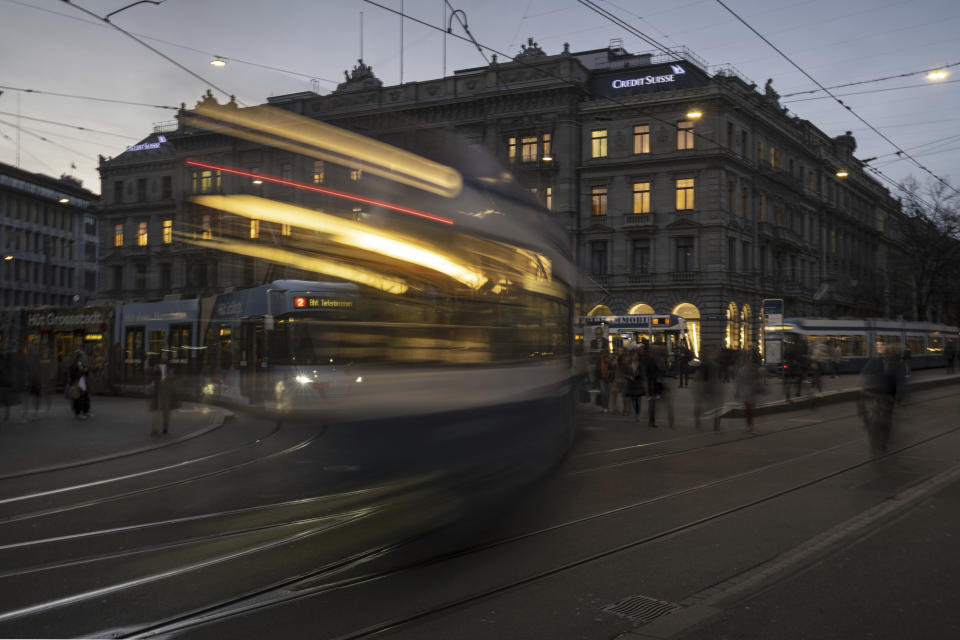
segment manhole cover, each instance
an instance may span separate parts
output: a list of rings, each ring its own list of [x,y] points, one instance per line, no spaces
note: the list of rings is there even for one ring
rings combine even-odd
[[[641,595],[634,595],[604,607],[603,611],[629,620],[636,623],[646,623],[682,607],[681,605]]]

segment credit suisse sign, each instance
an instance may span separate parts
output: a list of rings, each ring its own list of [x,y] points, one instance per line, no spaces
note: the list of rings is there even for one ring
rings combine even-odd
[[[594,95],[611,96],[618,96],[702,86],[709,82],[709,76],[686,62],[681,61],[676,63],[646,67],[642,67],[595,75],[590,83]]]

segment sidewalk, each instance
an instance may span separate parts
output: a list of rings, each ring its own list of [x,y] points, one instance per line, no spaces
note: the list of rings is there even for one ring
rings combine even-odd
[[[802,394],[798,399],[791,390],[792,403],[786,401],[782,379],[778,376],[767,375],[767,393],[763,396],[755,409],[755,415],[764,415],[795,409],[810,401],[815,397],[817,404],[827,404],[852,400],[859,394],[859,374],[843,374],[836,378],[825,376],[821,380],[822,392],[816,396],[811,395],[811,388],[809,382],[805,382]],[[912,372],[907,381],[908,391],[930,388],[943,385],[960,383],[960,374],[946,374],[943,367],[932,369],[925,369]],[[689,387],[678,388],[676,378],[667,378],[673,404],[681,411],[693,406],[694,402],[697,382],[692,378]],[[734,400],[736,384],[731,381],[723,384],[724,401],[721,418],[743,417],[743,404]],[[586,414],[602,413],[601,407],[591,403],[579,403],[579,411]],[[644,397],[641,409],[646,412],[647,398]]]
[[[154,414],[149,409],[149,399],[93,395],[91,399],[91,417],[84,421],[75,419],[68,401],[58,394],[50,398],[50,409],[42,399],[40,411],[34,415],[31,398],[25,411],[23,404],[10,406],[10,418],[0,423],[0,479],[31,471],[48,470],[119,457],[163,447],[202,435],[223,425],[234,414],[224,409],[208,405],[185,403],[171,414],[170,434],[161,438],[150,437]],[[0,407],[0,421],[5,417],[4,408]]]

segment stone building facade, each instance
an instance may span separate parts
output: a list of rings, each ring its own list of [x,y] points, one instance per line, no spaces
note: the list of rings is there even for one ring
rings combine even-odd
[[[76,306],[86,304],[87,298],[95,293],[97,288],[98,226],[98,196],[83,188],[81,182],[69,176],[54,177],[28,172],[13,166],[0,163],[0,290],[0,307]]]
[[[660,59],[648,54],[631,54],[618,47],[550,55],[530,40],[513,61],[460,71],[440,79],[384,87],[362,60],[330,96],[310,92],[269,98],[269,105],[370,135],[405,148],[425,131],[454,133],[468,145],[483,145],[510,166],[515,179],[538,197],[569,233],[570,247],[584,273],[580,313],[676,313],[686,317],[703,343],[739,347],[756,341],[762,299],[783,298],[787,315],[882,317],[886,309],[890,218],[899,215],[899,205],[853,155],[856,141],[848,134],[833,137],[784,110],[770,81],[762,92],[730,68],[711,72],[692,55]],[[190,127],[186,108],[177,119],[116,158],[101,161],[104,201],[100,295],[108,299],[139,300],[198,296],[284,277],[309,277],[286,266],[214,252],[178,241],[179,234],[232,235],[280,245],[300,242],[302,231],[264,223],[254,232],[249,221],[205,213],[188,203],[192,193],[261,193],[266,197],[310,205],[311,194],[277,184],[254,185],[251,174],[264,173],[307,184],[346,185],[361,178],[350,168]],[[240,168],[248,175],[226,174],[185,164],[188,158]],[[201,103],[217,104],[210,94]],[[217,108],[237,109],[232,102]]]

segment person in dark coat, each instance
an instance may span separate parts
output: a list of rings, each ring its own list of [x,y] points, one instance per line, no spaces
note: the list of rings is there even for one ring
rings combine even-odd
[[[714,430],[719,430],[720,412],[724,391],[721,381],[720,366],[717,357],[719,352],[715,349],[712,353],[704,354],[695,376],[694,393],[694,415],[695,425],[699,430],[701,417],[705,413],[713,411]]]
[[[689,348],[685,345],[680,345],[677,357],[678,377],[679,380],[678,385],[679,388],[683,388],[689,385],[688,369],[692,358],[692,354]]]
[[[153,382],[153,393],[151,401],[151,410],[155,412],[151,436],[156,436],[168,434],[172,404],[172,370],[168,362],[168,352],[163,352],[158,360],[153,365],[150,370],[150,375]]]
[[[88,376],[89,370],[84,353],[78,349],[74,353],[68,372],[68,384],[67,388],[69,396],[72,400],[72,409],[77,419],[85,420],[90,417],[90,398],[88,382]]]
[[[860,378],[862,393],[859,410],[869,437],[872,451],[876,454],[885,453],[892,430],[892,417],[895,403],[903,401],[906,385],[906,372],[905,367],[899,355],[885,344],[878,342],[876,346],[876,356],[868,360],[861,371]]]

